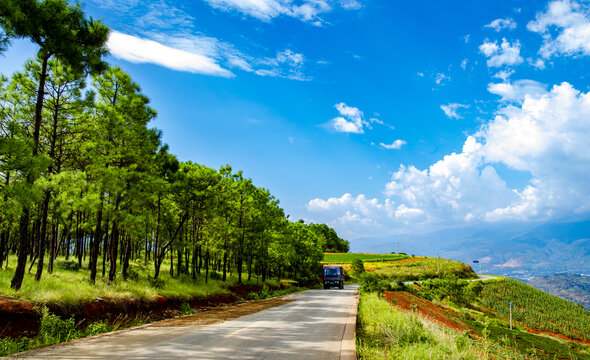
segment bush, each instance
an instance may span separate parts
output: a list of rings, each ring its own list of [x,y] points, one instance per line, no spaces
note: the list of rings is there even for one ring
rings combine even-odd
[[[210,272],[210,279],[215,280],[220,280],[222,279],[222,275],[214,271],[212,272]]]
[[[351,268],[354,275],[358,276],[365,272],[363,259],[358,258],[352,259]]]
[[[194,310],[193,309],[187,302],[184,302],[181,304],[180,311],[183,316],[185,315],[189,315],[194,314]]]
[[[66,320],[62,319],[58,316],[49,312],[48,308],[44,306],[42,313],[41,324],[39,334],[37,338],[38,342],[43,346],[55,344],[71,340],[77,338],[78,336],[75,326],[75,321],[73,317]]]
[[[57,268],[61,270],[72,271],[79,271],[79,267],[77,262],[70,260],[66,260],[68,261],[57,261],[56,264],[55,264]]]
[[[388,281],[384,279],[379,275],[375,273],[370,272],[366,272],[361,275],[360,280],[360,291],[368,293],[375,292],[380,293],[390,290],[390,285]]]
[[[151,286],[157,289],[162,289],[163,287],[164,289],[165,283],[162,279],[158,278],[154,278],[149,275],[148,276],[148,281],[150,285]]]

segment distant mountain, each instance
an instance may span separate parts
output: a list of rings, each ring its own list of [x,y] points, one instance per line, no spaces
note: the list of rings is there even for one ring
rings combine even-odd
[[[373,251],[388,252],[397,251],[397,244],[400,243],[400,251],[412,254],[434,256],[438,254],[442,257],[458,260],[471,264],[476,272],[480,272],[480,265],[473,266],[472,260],[479,259],[482,267],[481,272],[507,276],[527,281],[543,276],[565,273],[590,274],[590,221],[564,222],[544,224],[508,224],[448,229],[426,234],[407,236],[396,236],[385,238],[360,239],[352,242],[352,250],[369,252]]]
[[[590,310],[590,276],[586,276],[577,274],[556,274],[558,275],[539,277],[529,282],[530,285],[536,288],[551,294],[576,303],[583,305],[585,309]]]

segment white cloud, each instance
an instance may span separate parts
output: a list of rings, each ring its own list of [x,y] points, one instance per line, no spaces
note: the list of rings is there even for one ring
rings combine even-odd
[[[468,105],[456,103],[451,103],[447,105],[441,105],[440,107],[448,118],[453,119],[461,119],[462,117],[456,112],[460,109],[463,108],[467,108],[470,106]]]
[[[172,47],[167,46],[155,41],[124,34],[116,31],[111,31],[107,44],[112,55],[125,60],[136,63],[151,63],[166,67],[174,70],[183,71],[215,76],[228,77],[234,76],[230,71],[221,67],[213,57],[195,52],[191,52]]]
[[[302,54],[296,53],[289,49],[277,53],[276,57],[272,58],[266,58],[252,61],[261,67],[261,68],[255,71],[256,74],[263,76],[284,77],[293,80],[305,81],[311,79],[304,74],[303,69],[305,58]]]
[[[504,37],[500,46],[498,46],[497,41],[491,42],[486,40],[479,47],[481,53],[488,57],[487,64],[488,67],[500,67],[506,65],[510,66],[517,65],[523,62],[523,59],[520,55],[520,42],[516,41],[511,44]]]
[[[311,23],[317,26],[323,25],[326,22],[319,16],[331,12],[337,5],[347,10],[358,10],[363,6],[358,0],[303,0],[299,1],[283,0],[206,0],[212,7],[226,11],[237,11],[243,14],[265,21],[270,21],[274,18],[281,16],[286,16],[300,19],[300,20]]]
[[[498,78],[503,80],[505,83],[513,73],[514,75],[514,70],[508,69],[510,70],[504,70],[497,72],[494,76],[494,78]]]
[[[526,80],[518,80],[512,83],[507,82],[499,83],[492,83],[488,84],[488,91],[493,94],[500,96],[503,101],[523,102],[526,96],[538,96],[544,94],[546,91],[547,86],[536,81],[524,79]]]
[[[331,121],[332,125],[336,131],[350,133],[364,133],[363,125],[369,124],[363,119],[363,112],[358,109],[359,108],[349,106],[344,103],[339,103],[334,106],[340,115]]]
[[[485,25],[485,27],[494,29],[497,33],[498,32],[504,29],[512,30],[516,28],[516,23],[511,18],[508,18],[504,19],[497,19],[493,20],[490,24]]]
[[[590,188],[587,183],[590,176],[590,106],[590,93],[582,93],[567,83],[563,83],[543,92],[535,85],[529,89],[533,92],[522,95],[510,95],[522,99],[520,104],[506,104],[501,106],[494,117],[478,131],[467,138],[460,152],[447,155],[435,163],[423,169],[412,166],[401,165],[386,185],[383,200],[369,199],[363,194],[354,197],[348,194],[326,200],[314,199],[308,203],[308,210],[334,224],[351,239],[377,233],[382,235],[414,230],[418,227],[423,231],[443,227],[453,227],[480,222],[519,221],[543,221],[590,216]],[[497,164],[530,176],[529,182],[521,188],[511,188],[495,169]],[[345,223],[345,219],[353,220],[357,222]]]
[[[587,3],[579,3],[575,1],[564,0],[550,2],[545,12],[538,13],[535,20],[528,23],[527,28],[531,31],[541,34],[543,37],[543,44],[539,51],[542,57],[549,58],[555,55],[590,55],[590,29],[589,8]]]
[[[435,77],[435,83],[438,85],[443,85],[446,83],[450,82],[451,78],[447,75],[443,73],[437,73]]]
[[[463,60],[460,65],[462,69],[464,69],[465,71],[468,61],[467,57],[466,59]]]
[[[545,69],[546,65],[544,60],[539,58],[534,61],[532,61],[532,58],[530,62],[532,66],[540,70],[541,70]]]
[[[400,139],[396,139],[392,144],[386,144],[382,142],[379,145],[383,148],[390,150],[395,149],[399,149],[408,142],[405,141]]]

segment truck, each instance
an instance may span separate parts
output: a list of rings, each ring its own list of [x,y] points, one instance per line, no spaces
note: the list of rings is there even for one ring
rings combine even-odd
[[[336,285],[339,289],[343,289],[344,285],[344,273],[342,265],[324,265],[323,275],[323,279],[324,289],[328,289]]]

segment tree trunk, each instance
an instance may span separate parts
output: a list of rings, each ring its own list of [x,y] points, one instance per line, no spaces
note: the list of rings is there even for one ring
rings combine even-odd
[[[11,288],[18,291],[21,287],[26,267],[26,263],[29,250],[28,248],[29,242],[28,234],[29,216],[29,207],[24,207],[22,215],[21,213],[19,228],[19,243],[17,255],[17,266],[13,278],[11,282]]]
[[[100,194],[100,203],[97,215],[97,221],[95,231],[94,238],[91,244],[90,255],[90,270],[91,272],[90,279],[93,284],[95,283],[97,268],[98,253],[99,249],[100,242],[102,238],[102,218],[103,208],[104,194],[102,191]]]
[[[19,227],[19,245],[17,265],[11,284],[11,288],[18,291],[21,287],[26,267],[26,262],[29,249],[29,235],[28,230],[30,211],[30,205],[26,203],[23,207]],[[40,127],[41,127],[45,85],[47,74],[47,63],[50,56],[44,56],[42,63],[42,67],[39,80],[34,120],[32,157],[35,158],[38,154]],[[26,177],[27,185],[32,186],[35,180],[33,169],[29,169],[28,173]]]

